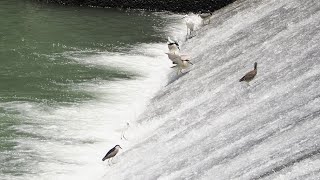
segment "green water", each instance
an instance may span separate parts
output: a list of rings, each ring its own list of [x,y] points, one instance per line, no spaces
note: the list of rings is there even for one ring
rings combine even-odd
[[[22,176],[26,173],[30,173],[31,164],[18,160],[25,155],[18,151],[16,139],[32,138],[36,139],[35,135],[21,132],[14,128],[20,125],[28,125],[25,120],[26,118],[17,111],[6,108],[6,103],[22,103],[26,102],[51,104],[58,104],[79,103],[96,98],[89,93],[73,87],[80,83],[92,82],[98,79],[110,81],[122,79],[132,79],[139,75],[135,72],[129,72],[118,68],[94,66],[77,62],[69,56],[75,55],[84,57],[104,52],[117,52],[124,53],[140,43],[158,42],[163,41],[163,35],[158,30],[165,24],[165,20],[148,12],[138,11],[122,11],[114,9],[103,9],[79,7],[68,7],[44,4],[40,4],[35,1],[19,0],[0,0],[0,105],[0,162],[0,177]],[[33,119],[28,119],[29,124]]]
[[[118,10],[110,9],[79,8],[75,7],[65,7],[42,4],[38,4],[34,2],[19,0],[2,0],[0,3],[0,60],[1,64],[0,75],[0,101],[18,101],[22,100],[33,101],[40,101],[44,100],[55,101],[72,101],[90,98],[90,95],[83,92],[75,91],[70,90],[68,85],[92,80],[97,78],[100,79],[111,80],[115,78],[132,78],[135,74],[128,72],[121,71],[114,69],[102,69],[95,67],[88,67],[75,63],[71,60],[61,56],[61,53],[71,51],[89,51],[93,52],[104,51],[124,51],[131,46],[140,43],[156,41],[160,41],[160,36],[155,34],[154,26],[162,23],[159,18],[140,12],[122,12]]]

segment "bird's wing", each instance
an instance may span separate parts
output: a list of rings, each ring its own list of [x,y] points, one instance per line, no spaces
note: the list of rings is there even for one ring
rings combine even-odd
[[[173,57],[175,58],[170,58],[170,59],[173,63],[174,64],[179,64],[180,60],[181,61],[180,57]]]
[[[186,20],[186,24],[189,28],[193,29],[194,27],[194,22],[190,19],[189,18],[187,22]]]
[[[178,46],[179,46],[179,44],[177,40],[176,39],[176,38],[171,39],[168,35],[168,42],[166,43],[170,44],[174,44]]]
[[[201,13],[199,16],[202,18],[207,18],[211,16],[213,14],[209,13]]]
[[[181,56],[181,60],[190,60],[190,56],[188,55],[181,55],[180,58]]]
[[[179,55],[175,53],[169,52],[170,53],[165,53],[167,54],[169,59],[172,60],[176,59],[180,59],[180,55]]]
[[[175,45],[177,45],[179,49],[179,44],[178,41],[174,40]]]
[[[239,82],[244,81],[245,81],[246,76],[243,76],[239,81]]]
[[[243,81],[253,79],[255,76],[257,72],[254,70],[253,70],[249,72],[242,77],[239,81]]]
[[[254,78],[256,74],[256,71],[254,70],[249,72],[246,74],[247,79],[248,78]]]
[[[115,149],[115,147],[113,148],[107,152],[107,154],[103,157],[102,161],[106,161],[104,160],[108,159],[108,157]]]

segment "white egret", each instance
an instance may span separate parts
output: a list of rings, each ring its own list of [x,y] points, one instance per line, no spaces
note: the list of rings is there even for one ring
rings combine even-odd
[[[187,36],[190,35],[191,37],[191,35],[194,30],[195,23],[194,22],[188,15],[186,15],[183,17],[185,20],[185,21],[187,28]]]

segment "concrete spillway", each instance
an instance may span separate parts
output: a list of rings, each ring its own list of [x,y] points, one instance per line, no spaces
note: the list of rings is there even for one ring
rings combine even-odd
[[[195,32],[196,36],[184,43],[182,50],[191,54],[194,65],[190,72],[171,81],[153,98],[146,111],[138,120],[135,127],[131,129],[132,133],[148,129],[147,133],[130,140],[131,147],[119,155],[117,163],[106,169],[105,179],[261,179],[320,179],[320,59],[320,2],[315,0],[284,0],[280,1],[260,0],[240,0],[214,13],[211,20],[211,24],[204,26]],[[253,69],[254,62],[258,63],[258,74],[249,85],[237,82],[245,73]]]

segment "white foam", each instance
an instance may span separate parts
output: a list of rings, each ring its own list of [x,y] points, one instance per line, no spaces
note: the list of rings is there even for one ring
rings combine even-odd
[[[237,1],[233,4],[214,13],[210,25],[205,26],[197,32],[197,36],[189,40],[182,49],[193,54],[196,67],[189,73],[172,82],[158,93],[149,106],[147,110],[138,120],[139,124],[131,131],[138,132],[143,131],[143,136],[136,136],[128,151],[120,155],[118,163],[106,171],[103,179],[244,179],[256,179],[260,178],[271,179],[317,179],[319,175],[319,137],[319,73],[319,25],[319,3],[301,2],[288,0],[280,1],[264,1]],[[243,83],[238,82],[241,77],[253,67],[253,62],[258,62],[258,74],[249,86]],[[286,27],[288,22],[293,22],[290,26]]]
[[[120,139],[122,131],[126,128],[126,123],[129,122],[130,126],[134,127],[134,121],[144,110],[148,102],[157,90],[164,86],[167,81],[167,75],[170,70],[170,62],[164,53],[166,50],[166,44],[141,44],[129,52],[125,53],[103,53],[87,56],[73,56],[76,52],[70,52],[63,55],[68,58],[72,58],[79,63],[108,68],[117,68],[138,74],[139,76],[133,79],[109,81],[99,80],[74,86],[75,89],[81,89],[94,94],[97,99],[80,104],[76,103],[69,106],[61,106],[51,107],[44,104],[25,102],[20,102],[2,103],[1,106],[7,110],[18,112],[23,120],[23,124],[15,127],[19,132],[30,134],[30,138],[17,139],[18,145],[16,148],[17,152],[31,156],[37,156],[33,158],[27,158],[23,159],[34,166],[30,171],[31,175],[27,175],[22,178],[27,179],[97,179],[101,177],[108,166],[101,160],[105,153],[116,144],[121,144],[125,152],[127,142]],[[34,164],[35,159],[40,160]]]

